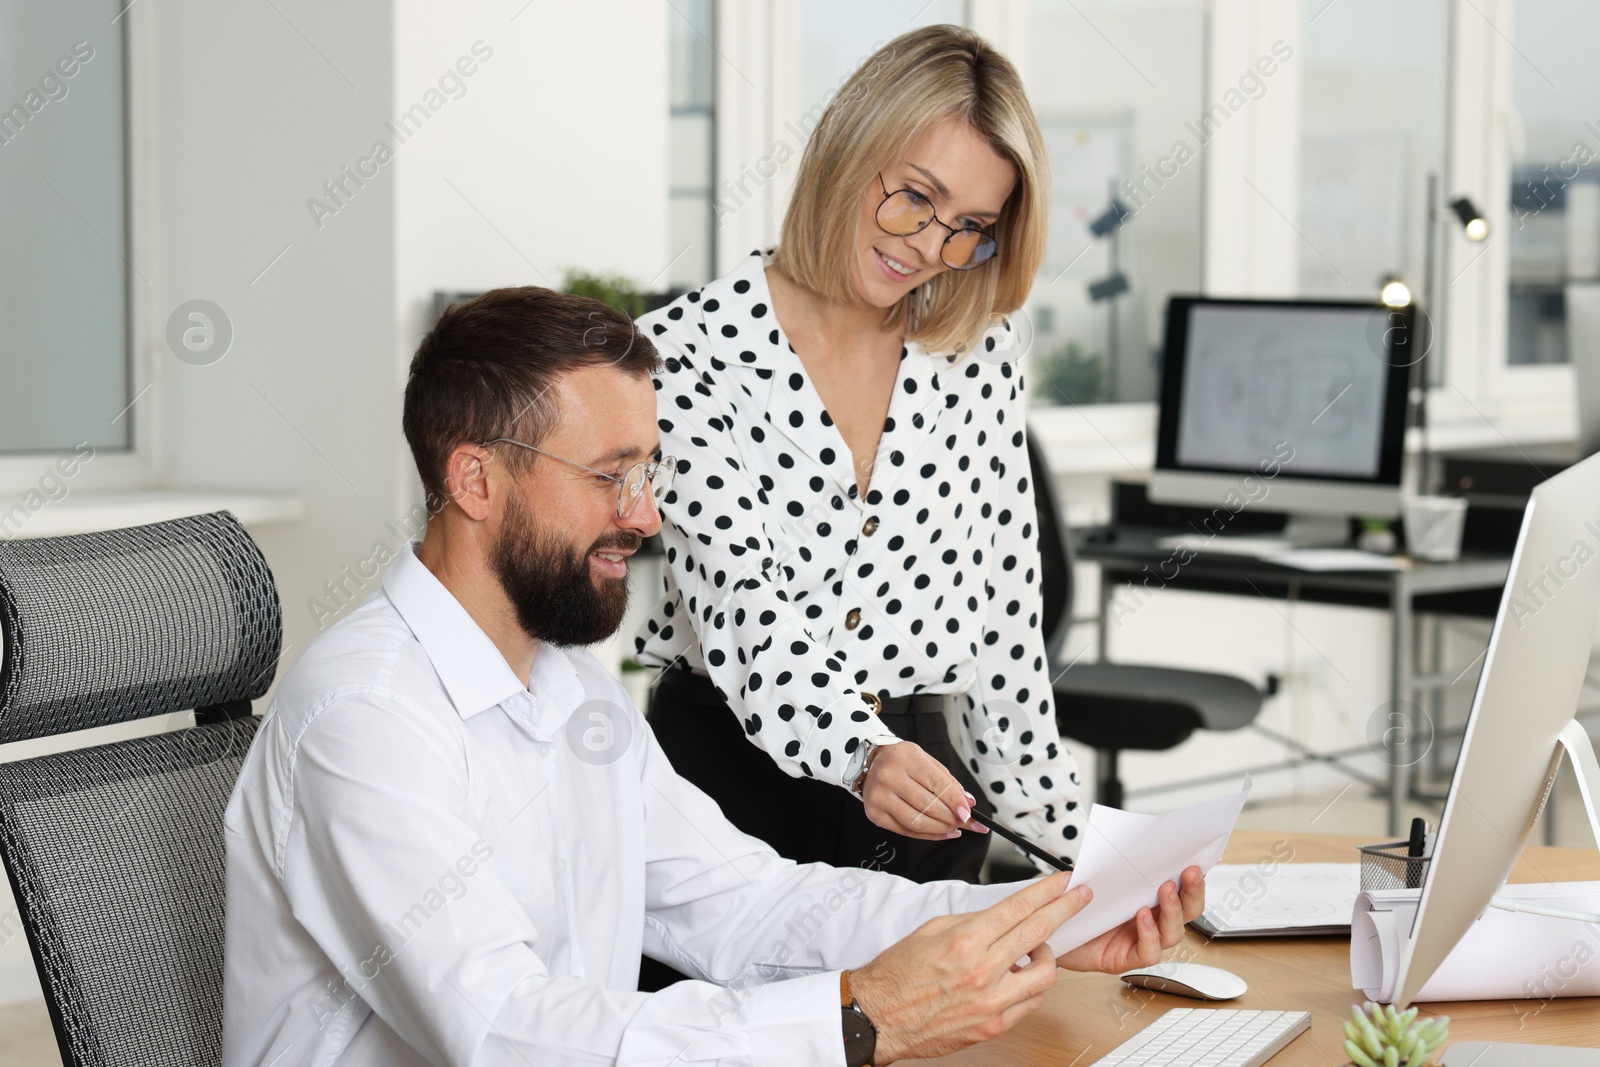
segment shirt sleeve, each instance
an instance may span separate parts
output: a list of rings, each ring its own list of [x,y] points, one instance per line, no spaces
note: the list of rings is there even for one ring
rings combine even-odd
[[[852,672],[844,650],[831,650],[811,634],[786,585],[794,573],[785,563],[795,549],[782,531],[769,529],[756,504],[766,505],[769,486],[755,482],[740,463],[733,441],[736,432],[761,440],[760,420],[743,416],[733,401],[719,400],[716,375],[726,369],[719,361],[669,332],[654,339],[666,356],[665,369],[656,379],[662,452],[679,456],[676,480],[661,509],[667,565],[680,592],[710,677],[740,718],[747,737],[791,777],[811,777],[841,786],[849,758],[863,740],[890,745],[899,739],[868,711],[856,687],[864,681],[865,671]]]
[[[952,883],[921,886],[881,873],[796,865],[731,826],[709,798],[676,776],[650,737],[642,760],[646,800],[646,948],[685,964],[698,978],[655,993],[606,988],[591,979],[552,975],[539,953],[541,933],[496,870],[499,859],[471,822],[467,765],[450,734],[420,714],[366,696],[341,697],[315,717],[298,742],[289,787],[292,818],[277,829],[279,878],[296,919],[344,978],[319,999],[318,1032],[353,1035],[371,1010],[432,1064],[551,1065],[843,1064],[837,970],[862,963],[935,913],[987,907],[998,891]]]
[[[961,757],[979,780],[999,819],[1053,854],[1069,859],[1076,855],[1086,813],[1080,808],[1077,764],[1059,736],[1043,631],[1042,592],[1035,496],[1025,437],[1025,382],[1014,364],[1001,364],[1000,374],[1013,383],[1007,400],[997,408],[995,476],[1000,480],[998,511],[985,586],[987,613],[977,654],[977,676],[966,698],[968,706],[953,740]],[[1041,861],[1032,860],[1043,871],[1053,870]]]
[[[778,856],[768,844],[737,830],[708,796],[674,772],[652,738],[648,739],[644,777],[648,838],[645,951],[694,977],[717,983],[718,993],[695,1007],[693,1022],[678,1005],[670,1047],[659,1046],[669,1059],[688,1045],[684,1057],[698,1063],[716,1049],[723,1054],[753,1054],[757,1045],[730,1047],[728,1033],[749,1034],[752,1042],[787,1041],[783,1062],[836,1062],[841,1059],[838,970],[862,966],[934,916],[980,910],[1021,889],[1021,884],[978,886],[952,881],[919,884],[881,871],[798,863]],[[782,1031],[775,1020],[810,1023]],[[682,981],[672,989],[701,984]]]

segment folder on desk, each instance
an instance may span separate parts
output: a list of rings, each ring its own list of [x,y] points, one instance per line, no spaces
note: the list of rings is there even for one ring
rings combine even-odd
[[[1290,863],[1270,861],[1247,865],[1218,864],[1207,877],[1207,908],[1192,924],[1209,938],[1221,938],[1350,935],[1352,911],[1360,891],[1359,863]]]

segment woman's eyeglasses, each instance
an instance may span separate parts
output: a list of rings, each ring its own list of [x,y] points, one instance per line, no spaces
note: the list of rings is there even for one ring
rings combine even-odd
[[[875,214],[879,227],[891,235],[908,236],[919,233],[931,223],[936,223],[951,232],[940,247],[940,259],[948,267],[955,270],[968,270],[976,268],[994,257],[998,249],[996,237],[986,230],[973,227],[955,228],[937,218],[931,201],[907,187],[890,193],[880,172],[879,177],[884,197]]]
[[[668,494],[675,477],[677,462],[675,457],[666,457],[633,465],[620,476],[600,471],[577,462],[510,438],[496,438],[481,443],[482,447],[500,443],[511,444],[561,462],[617,484],[618,492],[616,514],[619,519],[625,519],[633,512],[642,497],[647,484],[651,486],[653,498],[658,508]]]

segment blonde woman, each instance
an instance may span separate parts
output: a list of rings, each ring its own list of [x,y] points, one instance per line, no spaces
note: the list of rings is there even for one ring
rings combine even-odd
[[[735,824],[796,860],[879,867],[918,880],[978,877],[988,841],[970,811],[989,812],[1051,853],[1070,858],[1082,826],[1075,763],[1058,736],[1043,641],[1035,506],[1024,439],[1025,392],[1006,315],[1022,306],[1044,252],[1048,182],[1043,140],[1014,67],[978,36],[948,25],[908,32],[870,57],[841,90],[807,144],[776,251],[752,254],[730,273],[640,320],[667,361],[656,381],[662,449],[679,457],[677,479],[664,504],[665,594],[635,641],[640,660],[664,668],[651,702],[650,723],[677,770],[714,797]]]

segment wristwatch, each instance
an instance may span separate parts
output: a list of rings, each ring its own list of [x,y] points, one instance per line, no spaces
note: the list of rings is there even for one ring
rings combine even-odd
[[[841,971],[841,998],[842,1032],[846,1067],[869,1067],[873,1062],[876,1044],[876,1029],[856,1002],[850,989],[849,971]]]
[[[857,797],[861,798],[867,774],[870,769],[873,754],[884,745],[878,742],[862,741],[850,755],[844,768],[843,780],[848,790]],[[882,702],[876,693],[864,691],[859,694],[873,715],[877,715],[881,712]]]
[[[843,779],[849,791],[858,798],[862,798],[862,793],[873,755],[881,746],[874,742],[865,740],[859,743],[847,762]]]

